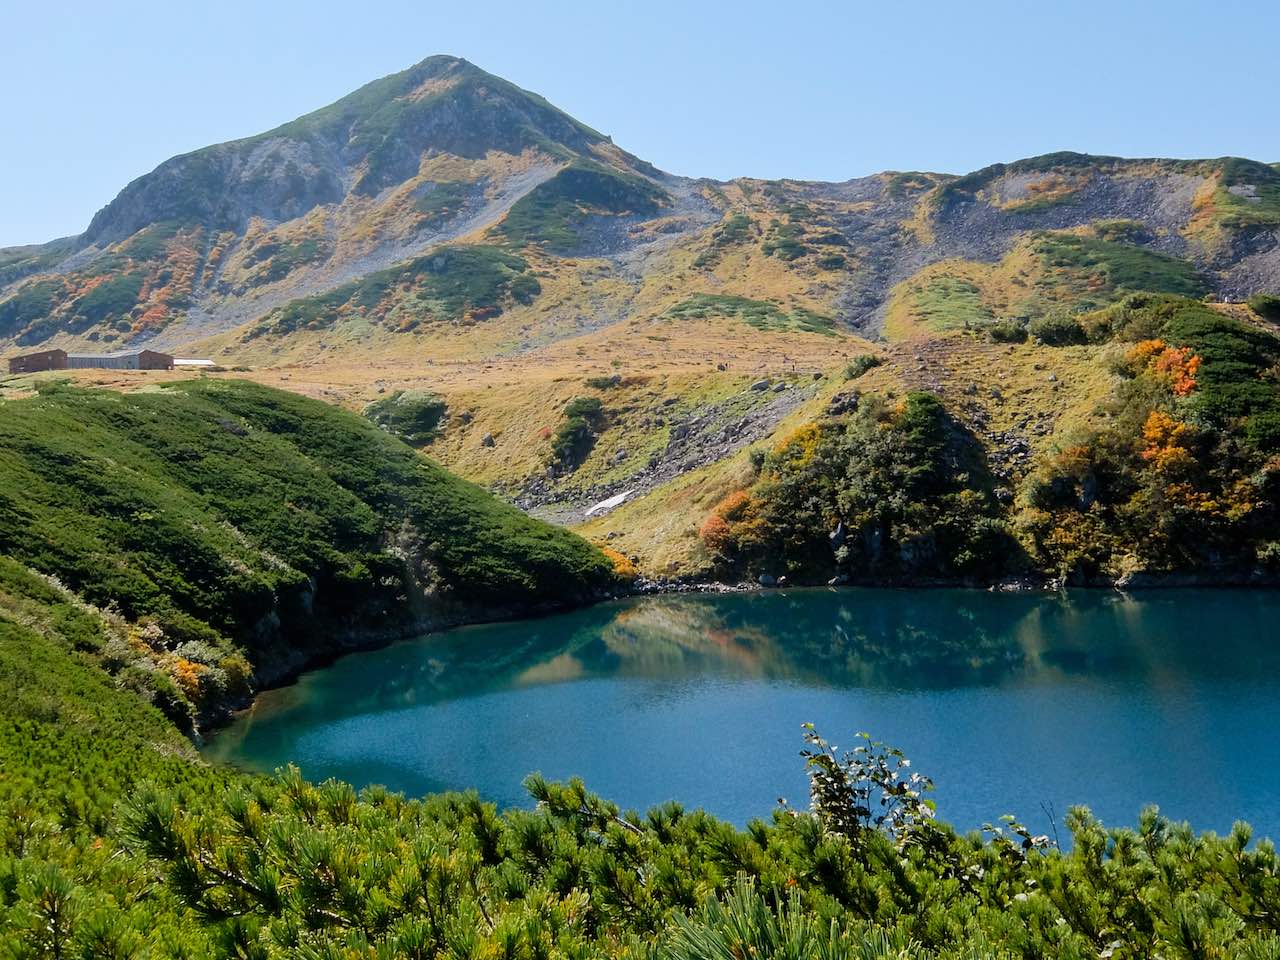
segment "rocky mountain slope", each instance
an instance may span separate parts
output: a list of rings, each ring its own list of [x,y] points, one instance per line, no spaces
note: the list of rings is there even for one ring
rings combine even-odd
[[[654,212],[672,204],[659,174],[543,100],[456,58],[433,57],[408,70],[371,83],[340,101],[266,133],[173,158],[126,187],[76,239],[0,252],[0,281],[6,293],[0,312],[0,335],[26,346],[53,338],[84,338],[124,344],[141,340],[171,343],[253,318],[295,296],[321,291],[388,266],[396,260],[491,226],[539,187],[545,188],[523,208],[534,214],[508,226],[526,238],[581,214],[575,204],[586,193],[607,213]],[[561,237],[558,250],[574,245]]]
[[[662,173],[536,96],[454,57],[434,57],[268,133],[174,158],[128,186],[79,237],[0,251],[0,344],[8,353],[44,345],[109,348],[140,344],[205,353],[261,381],[357,408],[402,396],[431,398],[430,454],[534,512],[612,539],[650,571],[704,570],[711,557],[697,531],[723,496],[750,484],[764,451],[807,423],[849,407],[852,392],[929,390],[964,415],[1008,491],[1077,426],[1095,422],[1115,374],[1105,337],[1053,346],[1028,330],[1043,322],[1107,309],[1138,293],[1214,301],[1225,316],[1260,322],[1236,303],[1280,288],[1280,166],[1236,158],[1209,160],[1124,159],[1057,152],[964,174],[888,172],[841,183],[686,179]],[[869,357],[879,362],[854,389],[842,372]],[[622,507],[587,511],[621,497]]]

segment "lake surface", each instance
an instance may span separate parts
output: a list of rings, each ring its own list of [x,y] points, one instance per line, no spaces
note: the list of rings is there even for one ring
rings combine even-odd
[[[809,721],[842,748],[861,730],[904,750],[916,770],[934,778],[940,818],[969,829],[1009,813],[1044,832],[1073,804],[1086,803],[1108,823],[1132,825],[1146,802],[1200,829],[1228,830],[1233,819],[1248,819],[1259,833],[1280,838],[1280,592],[1170,591],[1127,597],[1106,591],[1035,597],[972,591],[843,589],[660,597],[618,602],[547,619],[460,629],[345,658],[285,689],[270,692],[207,749],[215,757],[265,771],[293,762],[310,778],[338,777],[362,785],[378,783],[412,794],[472,787],[501,807],[530,804],[520,782],[532,770],[557,780],[580,775],[590,788],[628,808],[642,809],[674,798],[739,823],[769,815],[782,795],[794,806],[807,806],[800,724]]]

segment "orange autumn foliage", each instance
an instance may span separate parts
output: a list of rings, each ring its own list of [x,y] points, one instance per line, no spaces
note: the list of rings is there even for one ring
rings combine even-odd
[[[623,579],[634,580],[639,576],[639,571],[633,562],[627,557],[618,551],[606,546],[601,546],[601,551],[612,564],[615,575]]]
[[[188,698],[194,702],[198,700],[200,691],[201,676],[208,672],[209,668],[202,664],[179,657],[171,665],[171,674],[174,680]]]
[[[749,532],[758,519],[759,504],[746,489],[732,492],[721,500],[699,529],[699,536],[708,549],[714,552],[721,552],[734,544],[742,533]]]
[[[707,517],[699,529],[699,537],[707,548],[714,552],[722,552],[728,545],[731,539],[731,528],[727,521],[722,517],[714,513]]]
[[[1126,357],[1130,366],[1140,371],[1150,372],[1168,383],[1176,396],[1188,396],[1196,389],[1197,383],[1195,378],[1203,359],[1192,353],[1190,348],[1169,346],[1162,340],[1154,339],[1140,342],[1130,350]]]

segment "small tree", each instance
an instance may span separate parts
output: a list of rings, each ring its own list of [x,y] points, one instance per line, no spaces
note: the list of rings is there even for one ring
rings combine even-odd
[[[846,837],[857,846],[868,833],[880,832],[890,836],[900,850],[916,840],[934,819],[936,804],[923,796],[934,789],[932,779],[910,771],[910,762],[901,751],[871,739],[868,733],[857,733],[859,744],[841,756],[836,755],[836,748],[819,735],[811,722],[803,725],[805,741],[810,747],[800,752],[806,762],[813,811],[826,829]]]

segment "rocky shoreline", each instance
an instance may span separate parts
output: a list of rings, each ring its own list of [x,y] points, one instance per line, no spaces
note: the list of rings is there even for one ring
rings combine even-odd
[[[1280,589],[1280,575],[1258,570],[1205,573],[1173,572],[1133,572],[1114,578],[1086,578],[1052,577],[1033,574],[1004,578],[995,582],[971,581],[942,578],[852,578],[842,575],[826,581],[791,581],[785,576],[778,577],[762,574],[754,581],[727,582],[693,578],[638,578],[628,591],[617,596],[643,596],[700,593],[748,593],[790,588],[847,587],[902,589],[944,589],[948,588],[1017,593],[1053,593],[1071,589],[1128,591],[1189,588],[1206,589]]]

